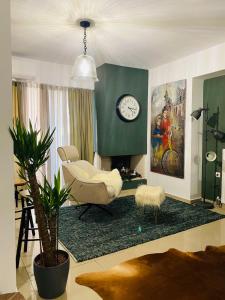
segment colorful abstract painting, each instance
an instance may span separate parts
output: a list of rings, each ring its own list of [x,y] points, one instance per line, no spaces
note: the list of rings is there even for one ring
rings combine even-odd
[[[174,82],[165,84],[157,87],[153,90],[151,108],[151,171],[158,173],[176,177],[184,178],[184,141],[185,119],[186,88],[186,79]]]

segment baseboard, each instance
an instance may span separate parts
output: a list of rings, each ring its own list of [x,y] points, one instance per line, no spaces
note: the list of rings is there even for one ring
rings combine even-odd
[[[141,184],[146,184],[146,179],[143,178],[141,179],[130,181],[126,181],[124,187],[123,185],[122,191],[125,191],[131,189],[135,189]],[[193,204],[200,201],[201,199],[201,197],[200,196],[192,199],[188,199],[175,195],[169,193],[165,193],[166,196],[174,199],[177,200],[188,203],[189,204]],[[206,199],[206,201],[212,202],[210,200]]]
[[[197,200],[198,199],[190,199],[192,200],[183,198],[182,197],[167,193],[165,193],[166,196],[174,199],[177,200],[191,204],[195,203]]]

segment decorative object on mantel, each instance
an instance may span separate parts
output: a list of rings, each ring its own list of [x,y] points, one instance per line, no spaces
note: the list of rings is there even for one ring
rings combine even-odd
[[[124,156],[112,156],[111,159],[111,169],[118,169],[118,170],[123,181],[126,180],[131,180],[135,178],[141,178],[141,176],[135,169],[131,169],[131,155],[126,155]]]
[[[148,254],[122,263],[108,270],[99,272],[82,274],[77,277],[75,281],[79,284],[91,288],[100,295],[103,300],[122,300],[126,299],[133,300],[144,300],[148,299],[161,300],[213,300],[211,299],[221,300],[225,299],[225,286],[224,282],[225,274],[225,246],[215,247],[211,246],[207,246],[205,251],[191,252],[184,252],[174,249],[170,249],[163,253]]]
[[[219,130],[218,131],[219,123],[219,107],[217,107],[217,111],[209,117],[209,108],[207,103],[206,109],[205,107],[192,111],[191,116],[197,121],[203,113],[205,116],[204,121],[206,126],[204,134],[204,139],[205,155],[203,155],[203,188],[202,201],[196,204],[205,207],[203,208],[212,209],[214,206],[214,201],[220,206],[218,199],[221,199],[221,194],[220,189],[217,190],[216,174],[221,163],[217,160],[218,154],[218,142],[225,142],[225,133]],[[214,174],[215,172],[214,181],[214,191],[213,202],[209,203],[206,199],[207,172],[206,167],[207,163],[214,163]],[[212,133],[215,139],[215,151],[208,151],[208,133]]]
[[[186,80],[181,80],[175,82],[164,84],[157,87],[153,90],[151,102],[151,155],[151,171],[162,174],[180,178],[184,178],[184,153],[185,147],[184,140],[185,118],[186,85]]]
[[[83,209],[75,206],[63,207],[60,210],[59,227],[59,239],[70,252],[79,262],[98,257],[163,237],[224,218],[225,216],[211,211],[196,207],[179,201],[167,198],[161,205],[157,225],[155,224],[155,220],[151,211],[147,207],[144,215],[143,208],[136,205],[135,200],[133,196],[117,198],[107,206],[114,215],[110,218],[94,207],[92,210],[88,211],[85,219],[81,221],[77,218]]]
[[[135,170],[128,169],[124,167],[122,167],[121,170],[119,170],[121,177],[124,180],[132,180],[132,179],[140,177],[141,179],[141,175]]]
[[[83,40],[84,48],[83,54],[79,55],[76,59],[73,66],[72,73],[72,79],[75,81],[89,81],[93,83],[97,81],[98,81],[96,70],[96,67],[94,59],[89,55],[87,55],[87,28],[88,28],[94,25],[94,22],[90,20],[86,19],[83,19],[79,21],[79,25],[84,29],[84,36]]]

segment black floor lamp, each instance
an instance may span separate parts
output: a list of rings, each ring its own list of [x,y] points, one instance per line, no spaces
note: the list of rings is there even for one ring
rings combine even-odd
[[[225,133],[218,130],[219,120],[219,107],[217,107],[217,112],[215,113],[209,118],[208,111],[209,113],[208,103],[206,108],[200,108],[192,112],[191,116],[196,120],[197,120],[201,117],[202,113],[205,115],[205,122],[206,126],[205,133],[205,137],[204,142],[206,154],[203,161],[204,165],[203,181],[204,183],[203,196],[202,194],[203,201],[200,202],[200,205],[205,208],[209,209],[214,208],[214,200],[215,202],[217,196],[216,193],[216,177],[214,174],[214,196],[213,203],[207,202],[206,199],[206,182],[207,176],[206,167],[208,162],[214,162],[215,166],[215,175],[217,171],[218,160],[217,162],[218,152],[218,141],[223,142],[225,141]],[[208,151],[208,133],[212,133],[216,141],[215,149],[215,153],[214,151]]]

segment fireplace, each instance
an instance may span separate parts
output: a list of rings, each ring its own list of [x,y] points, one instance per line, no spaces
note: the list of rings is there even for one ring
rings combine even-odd
[[[128,179],[128,180],[131,179],[139,177],[141,177],[141,176],[136,170],[131,168],[131,155],[127,155],[125,156],[112,156],[111,159],[111,169],[118,169],[123,180]]]
[[[95,163],[94,161],[95,166],[103,170],[105,170],[109,171],[116,168],[118,169],[123,180],[136,178],[141,177],[145,177],[145,162],[144,155],[132,155],[110,156],[99,156],[96,152],[95,159]]]
[[[125,155],[127,156],[112,156],[111,159],[111,169],[113,169],[117,168],[119,171],[123,170],[127,169],[125,170],[130,170],[130,166],[131,156],[129,155]]]

